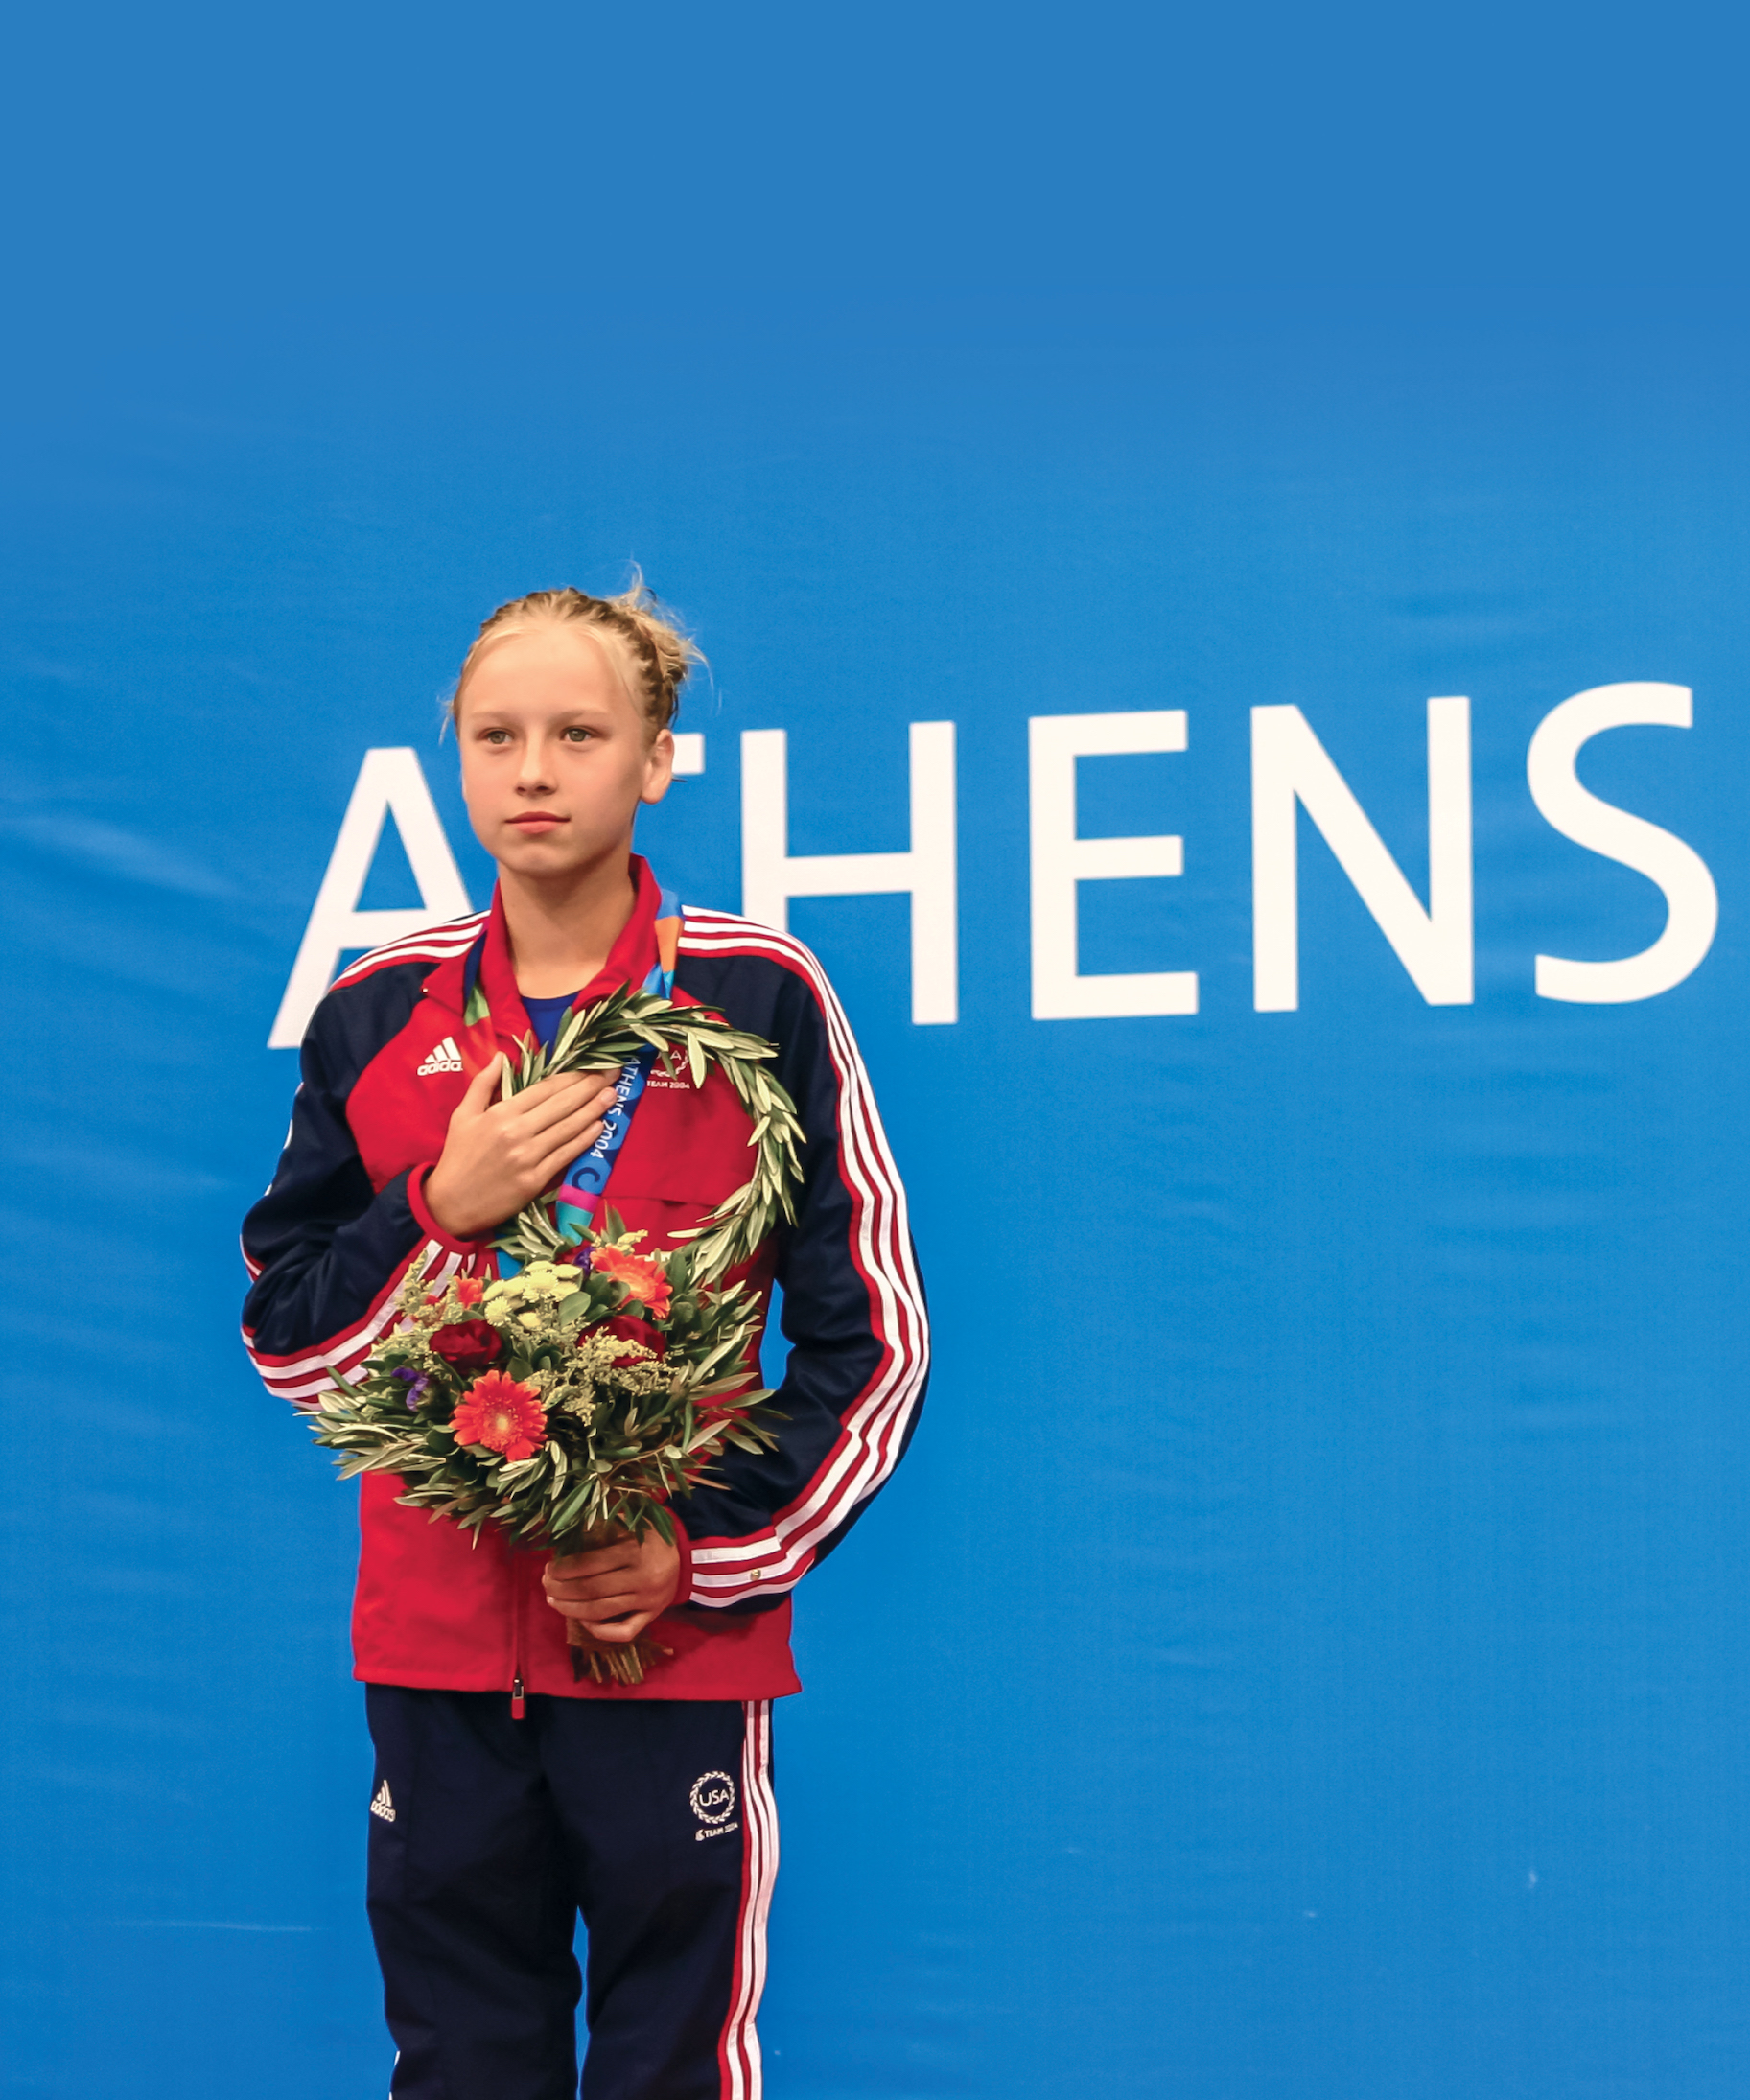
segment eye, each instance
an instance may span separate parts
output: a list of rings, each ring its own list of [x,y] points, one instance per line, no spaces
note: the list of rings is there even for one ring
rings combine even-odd
[[[595,732],[584,725],[571,725],[562,734],[566,739],[580,743],[594,739]]]
[[[486,729],[481,735],[481,740],[490,745],[501,745],[510,740],[510,732],[502,728]]]

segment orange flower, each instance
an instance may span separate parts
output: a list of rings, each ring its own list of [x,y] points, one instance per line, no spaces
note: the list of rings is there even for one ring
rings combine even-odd
[[[451,1426],[458,1443],[497,1451],[512,1463],[536,1454],[545,1440],[546,1417],[536,1389],[494,1370],[475,1380],[455,1412]]]
[[[597,1247],[592,1250],[591,1268],[594,1272],[622,1283],[633,1297],[660,1319],[669,1309],[671,1289],[660,1261],[653,1256],[642,1256],[608,1247]]]
[[[472,1277],[463,1277],[456,1280],[455,1289],[459,1303],[466,1309],[480,1304],[485,1288],[480,1281]]]

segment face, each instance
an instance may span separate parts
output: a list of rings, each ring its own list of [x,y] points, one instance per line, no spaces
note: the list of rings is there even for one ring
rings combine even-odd
[[[673,736],[665,730],[651,737],[647,718],[630,696],[606,650],[577,627],[552,626],[508,637],[488,649],[463,687],[457,729],[463,790],[475,834],[503,869],[530,880],[560,880],[606,865],[629,852],[636,810],[664,798],[673,771]]]

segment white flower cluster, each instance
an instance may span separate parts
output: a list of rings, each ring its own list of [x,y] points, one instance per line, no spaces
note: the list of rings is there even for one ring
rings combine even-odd
[[[514,1277],[495,1281],[486,1287],[479,1312],[490,1323],[502,1328],[516,1324],[532,1331],[545,1324],[541,1317],[577,1290],[580,1281],[577,1271],[569,1265],[561,1266],[548,1261],[533,1261]]]

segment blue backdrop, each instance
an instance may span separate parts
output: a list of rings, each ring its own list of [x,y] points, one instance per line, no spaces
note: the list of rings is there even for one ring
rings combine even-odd
[[[882,1503],[798,1598],[806,1688],[780,1715],[783,1865],[763,2030],[776,2096],[1183,2096],[1183,2100],[1736,2100],[1748,2082],[1742,1078],[1750,420],[1738,56],[1708,11],[95,9],[21,23],[1,143],[12,313],[1,349],[8,926],[0,2090],[362,2100],[385,2089],[388,2054],[361,1905],[368,1760],[344,1609],[354,1556],[353,1495],[252,1382],[236,1340],[236,1225],[276,1155],[294,1059],[266,1046],[367,750],[412,748],[475,902],[488,870],[466,832],[435,700],[494,603],[537,584],[618,588],[632,558],[692,619],[713,675],[682,724],[705,755],[647,826],[646,847],[689,898],[735,908],[743,732],[786,731],[792,856],[907,846],[908,724],[953,722],[958,755],[958,1019],[914,1021],[904,896],[804,898],[791,924],[819,949],[852,1010],[914,1196],[939,1369],[917,1444]],[[1469,700],[1469,770],[1437,753],[1445,856],[1425,940],[1448,989],[1432,1004],[1330,829],[1301,815],[1296,916],[1284,920],[1280,794],[1261,874],[1277,945],[1298,926],[1298,1005],[1254,981],[1253,710],[1295,708],[1420,909],[1429,907],[1431,698]],[[1678,981],[1613,1004],[1538,996],[1536,958],[1605,960],[1647,949],[1667,923],[1661,883],[1562,834],[1533,799],[1528,752],[1574,695],[1625,681],[1692,692],[1692,723],[1601,731],[1578,777],[1605,801],[1688,842],[1680,927],[1706,949]],[[1182,872],[1083,880],[1083,976],[1196,972],[1198,1010],[1036,1018],[1030,816],[1072,782],[1082,839],[1179,837]],[[1183,711],[1183,747],[1062,759],[1029,798],[1029,721]],[[419,901],[392,824],[360,901]]]

